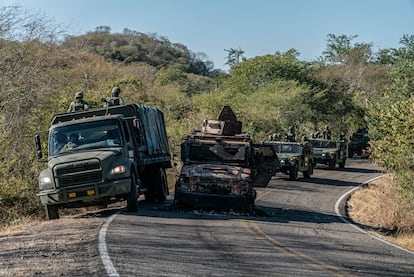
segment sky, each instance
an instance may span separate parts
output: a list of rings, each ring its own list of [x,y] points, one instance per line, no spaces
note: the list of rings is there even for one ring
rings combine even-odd
[[[318,59],[326,49],[328,34],[341,35],[358,35],[352,43],[372,43],[374,50],[400,47],[399,41],[405,34],[414,35],[414,0],[0,0],[0,7],[18,4],[31,13],[42,13],[57,24],[61,24],[69,35],[80,35],[94,30],[99,26],[109,26],[112,33],[122,33],[124,28],[147,34],[155,34],[165,37],[172,43],[181,43],[194,53],[204,53],[214,64],[214,68],[227,70],[226,57],[230,48],[244,51],[244,57],[251,58],[296,49],[300,54],[298,58],[304,61],[313,61]]]

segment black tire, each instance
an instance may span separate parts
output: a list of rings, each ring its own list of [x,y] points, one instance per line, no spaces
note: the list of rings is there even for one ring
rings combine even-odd
[[[352,152],[354,151],[350,150],[348,152],[348,156],[349,158],[353,158],[354,153]]]
[[[329,160],[328,166],[330,169],[334,169],[336,165],[336,163],[335,158],[331,160]]]
[[[294,165],[294,167],[293,165],[289,171],[289,180],[296,180],[298,176],[298,170],[296,165]]]
[[[59,219],[58,207],[55,205],[46,205],[45,207],[46,211],[46,215],[48,220],[52,220]]]
[[[168,188],[168,184],[166,175],[165,170],[164,168],[157,168],[154,173],[154,177],[155,195],[157,202],[161,203],[165,202],[169,193]]]
[[[136,213],[138,211],[137,192],[137,187],[136,176],[137,175],[133,174],[131,176],[131,189],[129,193],[128,192],[127,203],[127,211],[132,213]]]
[[[341,169],[345,168],[345,161],[339,163],[339,168]]]

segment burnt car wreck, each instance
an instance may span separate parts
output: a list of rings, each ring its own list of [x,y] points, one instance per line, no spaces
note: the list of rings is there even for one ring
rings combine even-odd
[[[248,209],[253,207],[255,203],[256,193],[254,186],[266,186],[276,171],[278,161],[274,149],[270,146],[254,144],[248,133],[242,133],[242,123],[238,121],[230,107],[224,106],[217,120],[204,120],[200,130],[194,130],[184,141],[181,145],[181,159],[183,164],[175,186],[174,203],[203,208]]]

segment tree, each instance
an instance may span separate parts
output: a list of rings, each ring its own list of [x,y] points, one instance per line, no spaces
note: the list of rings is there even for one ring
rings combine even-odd
[[[228,62],[224,63],[230,66],[230,68],[240,63],[244,57],[243,56],[243,55],[245,52],[239,48],[240,49],[229,48],[231,49],[223,49],[228,53],[227,56],[227,61]]]

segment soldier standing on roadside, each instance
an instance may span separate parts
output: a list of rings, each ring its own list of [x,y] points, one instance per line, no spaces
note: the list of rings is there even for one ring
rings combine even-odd
[[[85,111],[89,110],[89,104],[85,101],[83,99],[83,92],[81,91],[75,93],[75,100],[71,102],[67,111],[67,113],[74,112]]]

